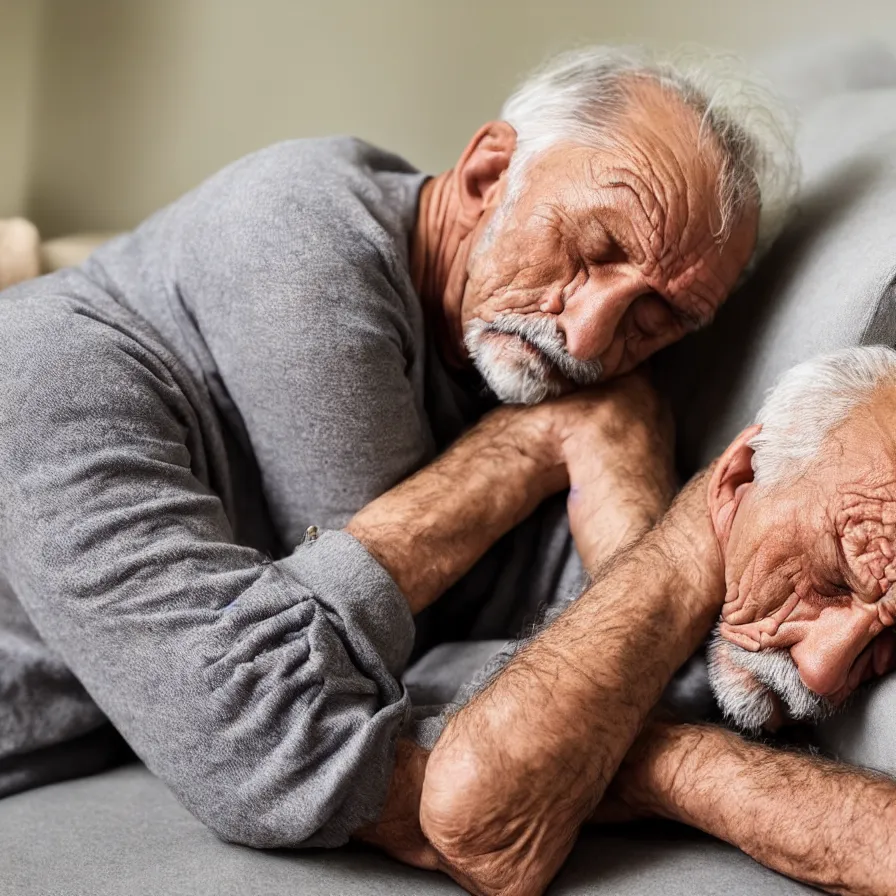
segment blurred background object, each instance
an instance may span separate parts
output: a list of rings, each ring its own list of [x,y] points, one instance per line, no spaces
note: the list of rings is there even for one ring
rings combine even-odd
[[[0,219],[0,290],[38,275],[41,269],[40,256],[40,237],[34,224],[23,218]]]
[[[433,172],[449,166],[478,126],[498,113],[502,100],[526,71],[556,49],[593,42],[700,43],[754,55],[816,42],[870,36],[880,42],[854,53],[856,72],[881,70],[873,56],[896,44],[896,4],[891,0],[759,0],[709,3],[705,0],[454,0],[144,0],[0,0],[0,218],[22,214],[35,221],[45,238],[79,231],[108,231],[130,227],[231,160],[279,139],[350,132],[402,154],[417,166]],[[817,74],[822,87],[828,75],[822,63]],[[807,92],[819,86],[814,76],[803,86]]]

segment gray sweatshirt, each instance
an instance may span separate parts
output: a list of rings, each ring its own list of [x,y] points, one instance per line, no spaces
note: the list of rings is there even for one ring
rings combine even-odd
[[[338,845],[382,808],[397,736],[413,733],[416,712],[402,677],[409,660],[444,642],[511,638],[539,606],[569,594],[579,572],[561,502],[551,502],[496,545],[472,572],[415,622],[391,577],[342,527],[356,511],[434,457],[489,406],[477,386],[456,382],[430,347],[423,313],[409,274],[409,243],[422,176],[401,160],[353,139],[281,143],[238,162],[98,252],[84,265],[0,293],[0,794],[99,767],[109,758],[93,738],[108,720],[193,813],[226,839],[257,846]]]

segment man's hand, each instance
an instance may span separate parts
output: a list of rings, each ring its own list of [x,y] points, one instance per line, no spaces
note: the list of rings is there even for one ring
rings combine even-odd
[[[672,674],[700,643],[721,607],[724,587],[720,556],[707,511],[705,475],[688,484],[659,526],[612,559],[597,582],[548,628],[528,644],[483,692],[453,717],[431,755],[423,782],[421,828],[454,878],[474,893],[534,896],[543,892],[570,850],[582,822],[590,816]]]
[[[647,371],[640,369],[597,389],[575,393],[557,401],[553,407],[563,459],[571,482],[568,509],[571,529],[579,553],[587,570],[592,572],[621,547],[633,541],[652,526],[669,505],[676,489],[673,450],[673,425],[670,412],[651,385]]]
[[[440,868],[439,856],[426,839],[420,827],[419,816],[420,799],[426,765],[429,753],[412,741],[400,738],[396,746],[395,763],[385,804],[378,821],[355,832],[354,838],[378,847],[401,862],[428,870],[436,870]]]
[[[597,824],[613,824],[653,817],[667,817],[661,801],[668,797],[684,757],[679,752],[688,741],[684,735],[692,735],[703,726],[676,723],[673,719],[654,719],[647,722],[617,771],[603,798],[588,821]]]
[[[808,755],[791,753],[746,741],[726,729],[705,725],[674,725],[661,723],[648,726],[628,755],[608,793],[609,805],[599,806],[593,820],[604,821],[651,815],[683,822],[728,841],[770,868],[833,893],[854,896],[892,896],[896,891],[896,781]]]

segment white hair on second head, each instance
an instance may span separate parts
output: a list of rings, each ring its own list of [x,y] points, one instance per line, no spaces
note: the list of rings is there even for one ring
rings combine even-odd
[[[606,145],[625,110],[633,82],[650,80],[673,92],[701,116],[701,144],[707,133],[713,136],[723,158],[717,191],[721,221],[719,236],[724,238],[742,210],[755,201],[760,208],[757,242],[752,261],[760,257],[782,230],[795,198],[799,180],[799,167],[793,145],[793,121],[786,108],[764,80],[747,72],[735,57],[692,50],[664,55],[642,48],[595,47],[563,53],[527,79],[505,103],[500,116],[516,129],[518,143],[508,173],[508,197],[511,202],[521,186],[523,170],[535,156],[559,141],[567,140],[584,145]]]
[[[855,407],[869,400],[877,389],[888,386],[896,387],[896,352],[887,346],[864,346],[844,349],[809,360],[794,367],[785,373],[768,395],[756,419],[762,426],[761,432],[752,439],[754,479],[758,485],[772,486],[798,477],[818,453],[828,434],[845,419]]]

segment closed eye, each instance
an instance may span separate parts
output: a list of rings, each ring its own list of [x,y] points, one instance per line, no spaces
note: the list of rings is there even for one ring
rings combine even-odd
[[[611,236],[607,234],[605,239],[601,240],[599,246],[592,246],[587,261],[588,266],[597,266],[609,264],[623,264],[628,261],[628,254],[624,248]]]
[[[668,319],[672,321],[687,333],[695,332],[705,327],[710,322],[697,315],[678,307],[662,294],[654,291],[646,294],[643,298],[648,298],[666,311]]]
[[[849,586],[843,581],[839,579],[832,579],[817,584],[813,584],[812,590],[820,597],[824,599],[828,603],[846,603],[850,601],[852,597],[852,592]]]

